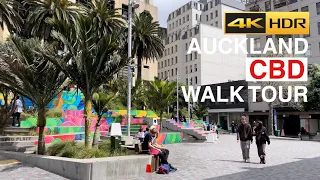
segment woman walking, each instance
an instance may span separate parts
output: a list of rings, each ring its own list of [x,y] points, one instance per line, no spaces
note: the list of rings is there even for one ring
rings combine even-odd
[[[270,139],[266,131],[266,129],[261,121],[259,121],[257,122],[256,123],[255,133],[256,137],[256,142],[257,146],[258,154],[260,158],[260,162],[261,164],[265,164],[266,162],[265,157],[266,155],[265,150],[266,144],[267,142],[269,146],[270,144]]]

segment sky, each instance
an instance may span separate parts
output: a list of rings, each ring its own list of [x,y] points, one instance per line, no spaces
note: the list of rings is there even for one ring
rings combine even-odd
[[[161,27],[167,27],[166,22],[169,14],[183,5],[190,1],[191,0],[154,0],[154,3],[157,8],[158,6],[158,16],[159,22]]]

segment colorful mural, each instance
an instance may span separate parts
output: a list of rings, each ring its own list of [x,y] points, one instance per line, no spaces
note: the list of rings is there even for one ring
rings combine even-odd
[[[0,93],[0,105],[4,105],[4,101],[5,103],[4,99],[3,95],[4,94]],[[8,98],[8,99],[7,103],[10,104],[12,99],[14,98],[14,94],[12,93],[11,93]]]
[[[178,143],[182,142],[183,138],[183,133],[177,132],[173,132],[171,133],[160,133],[158,136],[157,140],[157,144],[169,144]]]

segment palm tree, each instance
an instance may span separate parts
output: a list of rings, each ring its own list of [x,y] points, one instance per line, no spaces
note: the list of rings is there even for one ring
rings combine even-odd
[[[38,108],[38,125],[39,129],[38,150],[39,154],[45,154],[44,129],[46,125],[46,107],[50,102],[63,88],[66,81],[66,76],[60,71],[53,64],[48,61],[46,56],[51,56],[56,59],[60,59],[56,53],[56,49],[51,45],[47,43],[43,44],[40,40],[36,39],[23,40],[14,36],[10,44],[1,48],[0,61],[0,83],[10,89],[30,99]],[[47,54],[45,56],[43,52]]]
[[[208,108],[201,103],[199,101],[194,108],[193,106],[193,112],[198,118],[202,118],[203,119],[207,114],[208,116]]]
[[[95,110],[98,116],[97,123],[96,121],[95,131],[94,133],[92,147],[96,148],[98,147],[99,135],[100,125],[100,121],[102,117],[103,114],[107,113],[110,108],[110,104],[112,100],[116,98],[118,94],[118,92],[107,92],[99,91],[101,92],[94,93],[93,96],[92,100],[94,110]]]
[[[137,56],[138,64],[138,71],[137,78],[140,79],[142,78],[142,63],[143,59],[150,60],[158,59],[159,58],[163,56],[164,47],[162,43],[162,41],[158,35],[159,31],[159,23],[157,22],[153,22],[153,19],[150,13],[142,13],[139,15],[135,15],[133,19],[133,26],[132,30],[133,40],[133,55]]]
[[[22,22],[23,21],[19,13],[19,9],[21,8],[20,3],[16,0],[0,0],[0,25],[3,30],[5,24],[7,28],[10,33],[17,32],[15,31],[20,31]]]
[[[0,84],[0,92],[3,96],[3,104],[0,104],[0,135],[4,135],[4,128],[6,124],[8,119],[10,119],[10,118],[12,114],[14,109],[11,107],[14,107],[14,104],[10,104],[9,101],[11,101],[11,103],[15,103],[9,99],[12,92],[11,90]],[[15,92],[14,95],[16,95]],[[15,99],[15,97],[12,98]]]
[[[30,7],[28,16],[26,21],[30,23],[32,26],[31,35],[46,39],[47,40],[50,36],[51,31],[52,29],[52,25],[47,21],[50,19],[64,20],[67,23],[71,23],[77,15],[77,14],[82,12],[83,9],[81,5],[75,4],[68,0],[25,0],[24,4],[29,6]]]
[[[174,101],[175,101],[174,95],[176,86],[176,82],[174,82],[162,81],[156,78],[153,82],[148,82],[148,86],[146,92],[146,96],[148,100],[147,103],[148,107],[159,114],[160,116],[160,121],[162,127],[162,121],[163,115],[166,111],[169,105]]]
[[[88,3],[88,8],[85,9],[87,14],[87,15],[91,17],[93,22],[99,27],[98,29],[101,36],[108,33],[112,33],[113,31],[124,27],[124,22],[121,17],[121,16],[118,12],[117,13],[118,9],[111,9],[110,6],[110,1],[102,0],[92,0],[92,1]]]
[[[97,22],[92,22],[92,20],[89,16],[79,15],[76,19],[74,24],[68,24],[63,21],[52,21],[56,30],[52,31],[52,36],[59,41],[60,41],[65,45],[66,49],[64,53],[64,61],[59,61],[55,58],[51,56],[50,61],[52,62],[68,76],[77,86],[85,96],[85,105],[84,109],[85,119],[85,143],[86,147],[90,147],[90,118],[92,111],[91,103],[93,94],[98,88],[109,80],[112,79],[114,74],[116,73],[128,63],[128,59],[121,59],[116,53],[122,50],[123,44],[121,38],[122,31],[116,32],[111,34],[107,34],[102,37],[99,36]]]

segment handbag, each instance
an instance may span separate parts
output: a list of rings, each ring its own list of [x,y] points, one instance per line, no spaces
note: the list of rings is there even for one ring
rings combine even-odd
[[[160,151],[154,148],[149,148],[150,155],[158,155]]]

